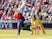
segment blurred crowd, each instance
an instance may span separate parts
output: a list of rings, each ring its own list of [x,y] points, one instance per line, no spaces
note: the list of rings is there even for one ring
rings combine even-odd
[[[31,16],[35,15],[39,17],[41,21],[42,20],[47,21],[52,21],[52,0],[0,0],[0,20],[4,19],[3,20],[9,19],[10,20],[15,19],[15,14],[20,12],[21,13],[22,13],[25,19],[26,20],[30,20],[31,18]]]

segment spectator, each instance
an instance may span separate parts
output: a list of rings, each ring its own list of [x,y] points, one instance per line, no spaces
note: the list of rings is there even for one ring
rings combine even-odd
[[[9,3],[5,2],[3,7],[5,7],[3,8],[7,10],[8,7],[9,9]]]
[[[0,20],[2,17],[4,12],[2,11],[0,11]]]
[[[26,14],[29,13],[34,15],[34,14],[38,16],[41,18],[41,17],[44,18],[44,16],[41,15],[39,15],[41,13],[43,14],[43,13],[49,13],[49,16],[50,14],[52,15],[52,0],[0,0],[0,13],[2,10],[4,10],[4,15],[3,15],[3,18],[7,18],[8,17],[10,18],[10,17],[13,17],[11,19],[13,19],[13,18],[15,19],[13,15],[14,15],[15,11],[17,11],[18,12],[18,10],[20,10],[20,12],[22,12],[22,14],[25,13],[24,17],[25,16],[25,20],[27,17]],[[32,9],[34,7],[34,10]],[[2,14],[0,15],[2,17]],[[10,15],[8,16],[8,14]],[[35,9],[35,8],[37,8]],[[2,3],[1,3],[2,2]],[[33,11],[33,12],[32,12]],[[13,12],[14,12],[14,13]],[[10,13],[10,14],[9,13]],[[29,16],[28,17],[29,17]]]

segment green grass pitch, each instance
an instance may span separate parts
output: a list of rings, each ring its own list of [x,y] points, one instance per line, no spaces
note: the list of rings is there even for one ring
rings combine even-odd
[[[0,39],[52,39],[52,30],[46,30],[46,35],[43,34],[41,30],[40,29],[39,35],[31,35],[30,36],[31,32],[26,30],[21,30],[21,31],[20,35],[17,35],[17,30],[0,30]]]

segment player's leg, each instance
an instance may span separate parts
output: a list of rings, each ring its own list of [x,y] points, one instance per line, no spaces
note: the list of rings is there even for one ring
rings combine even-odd
[[[18,36],[20,33],[21,27],[20,26],[20,22],[18,22]]]
[[[39,24],[40,29],[44,32],[42,33],[45,34],[45,30],[44,27],[39,18],[37,18],[37,20]]]
[[[20,33],[21,29],[23,25],[24,20],[23,22],[22,18],[18,23],[18,36]]]
[[[39,26],[36,26],[35,30],[35,34],[38,35],[39,33]]]
[[[33,26],[30,26],[30,28],[32,32],[33,35]]]
[[[35,32],[35,34],[38,35],[39,33],[39,25],[36,21],[34,25],[35,27],[34,26]]]
[[[40,26],[41,31],[42,29],[43,34],[45,34],[45,30],[43,26]]]
[[[38,35],[39,33],[39,26],[32,26],[30,27],[32,31],[32,36],[33,34]]]
[[[32,36],[34,33],[35,26],[30,26],[31,32],[32,30]]]

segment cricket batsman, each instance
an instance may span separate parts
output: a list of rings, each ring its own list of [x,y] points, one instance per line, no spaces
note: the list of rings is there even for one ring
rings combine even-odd
[[[44,35],[45,33],[45,31],[43,25],[39,19],[39,18],[35,16],[31,18],[31,24],[30,29],[32,30],[32,34],[34,34],[34,28],[35,30],[35,35],[37,33],[38,35],[39,32],[39,26],[42,31]],[[38,31],[38,32],[36,31],[37,29]]]

